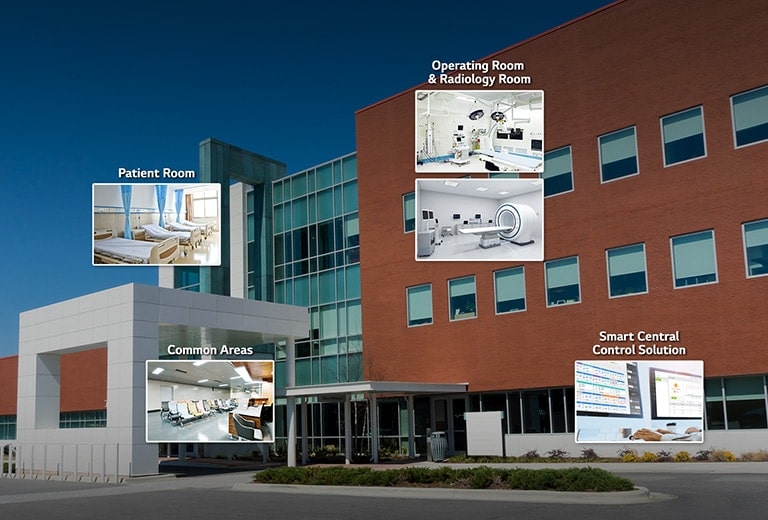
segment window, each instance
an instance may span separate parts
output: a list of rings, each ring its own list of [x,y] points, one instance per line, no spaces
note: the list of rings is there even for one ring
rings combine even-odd
[[[747,223],[743,225],[744,240],[747,277],[759,276],[768,274],[768,219],[759,221]]]
[[[416,286],[407,288],[407,303],[408,327],[412,326],[432,324],[432,293],[431,284]]]
[[[609,297],[615,297],[647,292],[647,281],[644,243],[607,250],[607,260],[609,291]]]
[[[567,146],[562,148],[544,153],[544,170],[543,177],[545,181],[544,188],[544,196],[546,197],[562,193],[573,191],[573,179],[572,170],[571,147]]]
[[[552,306],[576,303],[580,303],[579,273],[578,256],[545,262],[545,272],[547,295],[547,306]]]
[[[522,311],[526,309],[524,267],[516,267],[494,272],[494,278],[496,313],[498,314]]]
[[[671,238],[674,288],[713,283],[717,282],[716,261],[713,230],[700,232]]]
[[[744,429],[767,428],[765,389],[763,376],[749,376],[745,377],[724,378],[724,382],[726,405],[727,429]]]
[[[706,155],[702,107],[697,107],[661,118],[661,125],[663,146],[664,164],[666,166],[695,159]]]
[[[768,140],[768,85],[760,88],[731,97],[735,146],[740,147]]]
[[[16,415],[7,415],[3,416],[0,416],[0,440],[8,440],[16,438]]]
[[[458,320],[476,317],[476,301],[475,276],[469,276],[462,278],[449,280],[449,304],[450,320]]]
[[[415,194],[412,192],[403,195],[403,210],[404,228],[404,232],[411,232],[415,230]]]
[[[639,173],[637,155],[635,129],[634,126],[599,137],[599,148],[601,175],[601,181],[606,182],[627,176]]]
[[[91,411],[86,411],[64,412],[60,412],[59,428],[65,429],[78,428],[102,428],[107,426],[107,410],[93,410]]]

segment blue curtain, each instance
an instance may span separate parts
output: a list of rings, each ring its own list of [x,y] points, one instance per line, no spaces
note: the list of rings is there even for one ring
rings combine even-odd
[[[124,184],[120,186],[121,188],[121,194],[124,212],[125,216],[124,233],[124,238],[128,239],[132,239],[131,225],[130,220],[131,201],[132,191],[132,185],[128,184]]]
[[[164,212],[166,200],[167,185],[156,185],[156,195],[159,212],[159,227],[165,227],[164,218]]]
[[[176,219],[178,223],[181,223],[181,212],[183,196],[183,190],[178,188],[175,192],[175,199]]]

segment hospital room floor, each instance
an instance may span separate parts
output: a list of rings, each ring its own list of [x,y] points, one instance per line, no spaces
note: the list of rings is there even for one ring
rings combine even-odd
[[[499,246],[488,248],[480,248],[480,236],[470,235],[463,235],[438,237],[433,254],[427,257],[419,257],[418,260],[470,260],[529,261],[533,260],[540,261],[543,256],[543,247],[542,240],[536,240],[531,244],[521,246],[502,240]]]
[[[147,417],[147,439],[151,442],[224,442],[237,441],[230,436],[228,428],[228,413],[217,413],[211,416],[189,422],[180,427],[160,417],[160,412],[148,412]]]
[[[204,238],[201,245],[191,251],[188,251],[186,255],[179,258],[174,261],[174,265],[220,265],[221,259],[220,232],[216,231],[206,238]]]

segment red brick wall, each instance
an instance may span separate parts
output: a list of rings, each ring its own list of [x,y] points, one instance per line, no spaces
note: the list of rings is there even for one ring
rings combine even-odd
[[[17,395],[18,371],[18,356],[0,358],[0,415],[16,415]]]
[[[681,331],[681,344],[688,348],[688,359],[704,359],[706,376],[768,373],[768,277],[746,279],[741,228],[743,222],[768,216],[768,142],[734,150],[729,95],[768,84],[763,65],[765,59],[764,28],[768,26],[768,12],[760,0],[739,3],[739,10],[721,2],[676,2],[636,0],[623,2],[492,56],[502,61],[524,62],[533,82],[528,88],[545,90],[545,149],[572,145],[575,192],[545,199],[545,259],[579,255],[582,303],[546,309],[543,264],[525,263],[527,312],[495,316],[493,296],[493,270],[520,264],[477,262],[414,262],[414,234],[403,234],[401,195],[414,190],[414,92],[406,92],[357,112],[362,298],[366,378],[389,380],[469,382],[472,391],[573,385],[573,360],[590,357],[599,331]],[[719,283],[673,290],[669,237],[714,228]],[[703,104],[707,158],[663,168],[659,117]],[[645,242],[649,294],[608,300],[605,249],[640,242]],[[597,136],[635,124],[640,174],[600,185]],[[447,279],[476,274],[478,318],[459,322],[448,322]],[[406,327],[405,287],[432,282],[434,325],[411,328]],[[424,63],[424,78],[433,71]]]
[[[101,348],[86,351],[62,355],[60,363],[60,408],[60,412],[95,410],[106,409],[107,387],[107,348]]]

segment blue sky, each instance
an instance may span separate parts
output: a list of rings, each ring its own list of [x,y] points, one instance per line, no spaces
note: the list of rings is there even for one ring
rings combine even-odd
[[[91,183],[117,181],[118,167],[198,169],[198,142],[210,136],[287,163],[289,174],[355,150],[354,111],[426,81],[432,60],[461,61],[479,59],[609,3],[605,0],[550,0],[505,6],[507,16],[463,2],[432,7],[424,3],[395,0],[380,4],[358,2],[353,6],[319,2],[304,8],[290,2],[223,1],[45,2],[33,1],[4,6],[0,24],[0,200],[5,211],[0,286],[0,357],[18,353],[18,314],[23,311],[128,282],[156,283],[156,268],[91,266]],[[290,137],[297,131],[314,136],[297,147]]]

